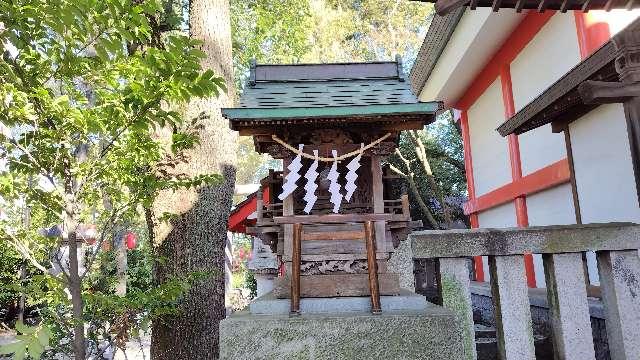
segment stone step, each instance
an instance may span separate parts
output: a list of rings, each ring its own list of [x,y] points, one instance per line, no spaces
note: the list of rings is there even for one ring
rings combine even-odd
[[[480,324],[474,324],[475,333],[475,337],[476,341],[480,340],[481,339],[491,339],[491,338],[495,339],[496,337],[496,329],[492,327],[487,326]]]
[[[371,307],[371,297],[340,297],[338,298],[302,298],[300,302],[300,313],[307,314],[343,313],[364,312],[368,312]],[[393,296],[381,296],[381,304],[383,312],[390,311],[422,311],[434,305],[426,301],[425,297],[406,290],[401,290],[399,295]],[[261,297],[254,300],[249,306],[249,310],[252,315],[285,315],[289,314],[290,308],[290,299],[277,299],[271,292]]]

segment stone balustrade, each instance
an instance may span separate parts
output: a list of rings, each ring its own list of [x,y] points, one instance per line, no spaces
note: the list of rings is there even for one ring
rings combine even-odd
[[[488,256],[493,300],[497,326],[498,350],[501,359],[508,360],[535,359],[534,342],[524,264],[524,254],[533,253],[542,254],[544,267],[556,359],[595,359],[582,256],[584,251],[596,251],[603,303],[605,309],[607,334],[611,359],[616,360],[640,359],[640,258],[637,253],[640,246],[640,225],[625,223],[599,224],[500,229],[481,229],[413,232],[410,236],[413,258],[438,258],[441,294],[443,306],[455,312],[460,322],[464,325],[465,355],[467,359],[476,359],[470,285],[470,276],[467,258],[474,256]]]

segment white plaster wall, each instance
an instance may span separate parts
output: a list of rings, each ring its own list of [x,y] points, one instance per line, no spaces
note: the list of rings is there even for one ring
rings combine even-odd
[[[571,138],[577,189],[583,223],[623,221],[640,222],[640,210],[637,197],[624,111],[622,104],[608,104],[599,107],[578,120],[571,123],[569,127]]]
[[[563,225],[570,224],[575,224],[575,215],[573,203],[573,197],[570,183],[558,186],[526,197],[529,226]],[[542,288],[546,286],[542,256],[538,254],[533,255],[536,286]]]
[[[549,21],[523,50],[511,64],[512,89],[516,111],[520,110],[572,68],[581,61],[574,17],[566,14],[556,14]],[[553,134],[549,124],[519,136],[523,176],[529,174],[566,157],[564,138],[562,134]]]
[[[567,14],[555,14],[511,63],[511,70],[513,94],[516,111],[520,110],[581,61],[574,16]]]
[[[420,94],[420,99],[424,101],[443,100],[446,106],[452,106],[463,94],[469,85],[524,17],[526,13],[517,13],[511,9],[501,9],[499,13],[495,13],[488,8],[479,8],[473,11],[466,11],[460,20]]]
[[[628,11],[624,9],[615,9],[608,12],[602,10],[598,11],[590,11],[589,16],[592,21],[599,22],[605,22],[609,24],[609,28],[611,35],[615,35],[622,30],[632,22],[640,16],[640,10],[637,9],[632,11]]]
[[[504,204],[479,213],[478,216],[479,226],[482,228],[504,228],[517,226],[517,224],[514,201]],[[490,276],[487,257],[483,255],[483,268],[485,276],[485,281],[490,281]]]
[[[564,184],[527,196],[527,208],[529,224],[531,226],[563,225],[568,224],[575,224],[575,213],[573,203],[573,196],[570,184]]]
[[[486,91],[467,112],[469,124],[470,140],[473,164],[473,171],[476,195],[478,197],[512,181],[507,139],[500,136],[495,130],[504,120],[504,111],[500,81],[499,77]]]
[[[610,104],[601,106],[569,125],[573,155],[577,189],[583,223],[590,223],[623,221],[640,222],[640,208],[638,203],[624,112],[622,104]],[[599,285],[596,257],[593,252],[588,252],[587,257],[590,284]]]

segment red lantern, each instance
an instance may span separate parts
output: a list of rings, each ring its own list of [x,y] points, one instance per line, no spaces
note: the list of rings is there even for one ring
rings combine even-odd
[[[125,235],[125,240],[128,250],[131,250],[135,248],[136,246],[136,235],[133,233],[130,232]]]

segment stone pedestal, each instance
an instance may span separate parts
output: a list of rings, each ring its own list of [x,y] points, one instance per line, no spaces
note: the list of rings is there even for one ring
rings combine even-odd
[[[259,238],[254,238],[253,241],[252,258],[248,263],[248,269],[253,272],[257,287],[257,297],[261,297],[266,294],[272,291],[274,287],[274,279],[278,273],[278,262],[275,254],[273,254],[269,246],[264,245]]]
[[[300,302],[300,312],[303,314],[329,314],[338,312],[343,313],[361,313],[369,311],[371,305],[371,301],[370,297],[337,297],[335,298],[302,298]],[[403,289],[398,296],[381,296],[382,311],[423,311],[436,305],[434,305],[426,301],[425,297]],[[290,299],[278,299],[272,292],[252,301],[249,307],[250,314],[255,315],[288,315],[290,311]]]
[[[255,313],[244,312],[234,314],[220,323],[220,359],[412,359],[453,360],[465,358],[461,337],[462,331],[452,312],[417,298],[415,294],[405,293],[393,299],[382,300],[383,314],[373,315],[361,308],[368,305],[364,298],[337,298],[348,312],[336,311],[334,305],[326,302],[334,299],[303,299],[301,306],[304,314],[292,317],[286,314],[288,307],[283,305],[287,300],[264,297],[251,310]],[[386,302],[388,309],[402,309],[405,302],[404,310],[384,310]],[[265,315],[254,314],[259,312],[271,314]],[[305,300],[307,300],[307,312],[305,312]]]
[[[276,274],[270,273],[258,272],[254,272],[254,277],[256,281],[257,289],[257,296],[260,297],[272,291],[274,287],[274,279],[276,276]]]

